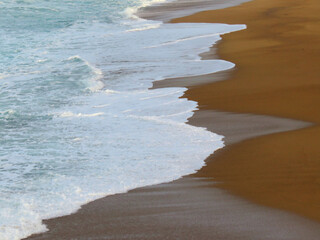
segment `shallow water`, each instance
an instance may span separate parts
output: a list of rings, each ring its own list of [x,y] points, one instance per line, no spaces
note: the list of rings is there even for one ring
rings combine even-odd
[[[80,205],[105,195],[123,192],[133,188],[172,180],[193,172],[201,167],[205,158],[215,150],[223,146],[222,137],[200,128],[190,126],[185,123],[197,106],[195,102],[180,98],[186,89],[180,88],[149,90],[153,81],[180,76],[204,74],[232,68],[234,64],[220,60],[200,61],[198,54],[207,50],[211,44],[220,39],[219,34],[242,29],[243,25],[203,24],[184,24],[164,25],[159,22],[141,20],[131,15],[138,6],[149,4],[149,1],[61,1],[10,1],[0,2],[0,193],[0,239],[18,239],[46,229],[41,223],[41,219],[70,213],[78,209]]]

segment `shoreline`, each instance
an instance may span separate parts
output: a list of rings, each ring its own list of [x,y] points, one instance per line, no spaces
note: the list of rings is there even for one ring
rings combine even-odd
[[[214,154],[214,162],[210,156],[206,165],[197,173],[172,182],[132,190],[127,193],[109,196],[84,205],[77,213],[44,221],[49,227],[50,231],[39,235],[34,235],[28,239],[68,239],[72,238],[83,239],[93,238],[100,239],[164,239],[164,236],[180,239],[207,239],[211,237],[218,239],[247,239],[251,237],[267,236],[262,239],[279,239],[279,234],[284,235],[283,239],[300,239],[306,236],[310,239],[317,239],[320,235],[319,224],[292,214],[256,205],[235,197],[240,196],[255,202],[260,203],[237,190],[239,185],[234,188],[235,176],[223,175],[234,162],[224,163],[226,158],[235,159],[234,149],[247,153],[258,144],[265,146],[267,139],[271,141],[280,137],[306,131],[311,124],[305,121],[292,120],[285,116],[281,118],[266,115],[260,116],[238,111],[231,111],[221,108],[212,108],[205,97],[198,99],[199,109],[189,121],[190,125],[205,127],[209,130],[225,136],[227,146]],[[190,78],[182,78],[175,81],[171,80],[172,86],[187,86],[188,90],[184,97],[193,100],[205,95],[198,93],[210,89],[217,84],[217,78],[221,85],[231,80],[226,80],[231,74],[232,78],[240,72],[235,71],[195,77],[194,83],[190,85]],[[155,82],[153,87],[170,87],[170,81],[164,80],[163,84]],[[234,32],[224,36],[221,44],[225,45],[225,38],[236,33]],[[223,53],[223,49],[218,51],[218,55],[228,60]],[[261,203],[265,205],[280,208],[271,204]],[[236,181],[239,181],[239,174],[236,174]],[[257,216],[261,222],[255,223]],[[196,84],[198,79],[201,84]],[[188,16],[186,21],[191,20]],[[235,195],[230,195],[229,191]],[[291,130],[302,129],[297,131]],[[193,218],[197,219],[196,223]]]
[[[173,19],[186,16],[192,15],[192,14],[208,10],[216,9],[223,9],[239,5],[243,3],[251,1],[251,0],[201,0],[196,1],[190,0],[176,0],[155,4],[145,7],[138,9],[136,15],[141,18],[149,20],[163,21],[161,22],[165,23],[169,23]]]
[[[319,142],[319,127],[320,113],[318,109],[320,98],[318,94],[320,71],[317,65],[320,61],[320,49],[317,43],[320,37],[319,17],[317,13],[320,4],[313,0],[306,3],[301,0],[279,2],[275,1],[257,0],[226,10],[207,11],[176,20],[172,22],[210,22],[243,23],[247,24],[247,30],[224,35],[218,50],[219,56],[240,66],[229,80],[209,84],[204,88],[189,88],[186,94],[188,98],[196,100],[203,109],[213,109],[222,111],[274,116],[299,120],[311,123],[311,127],[300,130],[265,136],[257,139],[253,139],[240,143],[227,151],[224,155],[215,156],[209,168],[204,168],[198,172],[197,176],[202,176],[210,172],[214,172],[215,179],[222,183],[220,187],[251,201],[263,205],[295,213],[320,222],[320,208],[318,202],[320,195],[320,164],[319,160],[320,152],[316,143]]]

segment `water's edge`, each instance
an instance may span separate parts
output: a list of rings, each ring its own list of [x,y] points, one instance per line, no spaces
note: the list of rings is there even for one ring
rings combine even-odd
[[[241,25],[234,27],[234,30],[227,31],[227,32],[234,31],[242,29],[244,29],[244,26],[239,26]],[[204,160],[206,159],[202,159],[202,163],[201,166],[199,165],[194,168],[198,169],[204,164]],[[225,69],[229,69],[233,67],[234,65],[230,64],[232,65],[230,65],[226,67],[225,68]],[[168,180],[171,181],[175,179],[181,178],[181,177],[185,175],[180,175],[180,177],[176,177],[173,179]],[[131,188],[130,189],[126,189],[125,191],[122,192],[126,192],[131,189],[133,188]],[[149,11],[151,10],[147,8],[144,10]],[[212,6],[209,6],[211,7],[206,9],[212,9]],[[181,93],[183,94],[186,89]],[[219,36],[217,40],[221,39],[219,38]],[[173,14],[172,17],[175,17]],[[187,16],[187,12],[185,12],[186,14]],[[155,184],[155,183],[153,183],[151,184]],[[137,187],[142,187],[140,186],[139,186]],[[208,50],[207,48],[206,51]],[[156,183],[156,185],[157,184],[159,183]],[[210,47],[209,45],[208,47]],[[219,71],[221,71],[220,69]],[[182,75],[181,77],[183,77]],[[180,92],[179,94],[181,94]],[[143,186],[145,186],[144,184]],[[182,7],[183,9],[183,6]],[[141,14],[141,11],[140,12]]]

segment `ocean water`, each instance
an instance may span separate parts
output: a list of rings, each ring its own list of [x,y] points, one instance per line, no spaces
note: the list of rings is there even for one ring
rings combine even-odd
[[[246,28],[242,25],[208,24],[168,24],[140,19],[134,16],[135,9],[158,1],[142,0],[54,0],[50,1],[36,0],[1,0],[0,5],[0,240],[16,240],[47,229],[40,220],[74,212],[83,204],[103,196],[123,192],[137,187],[169,181],[194,172],[204,164],[204,159],[217,149],[223,147],[223,137],[199,128],[184,124],[197,108],[197,103],[181,98],[186,88],[174,88],[150,90],[153,81],[168,78],[205,74],[233,68],[235,64],[221,60],[200,61],[198,54],[205,51],[225,33]]]

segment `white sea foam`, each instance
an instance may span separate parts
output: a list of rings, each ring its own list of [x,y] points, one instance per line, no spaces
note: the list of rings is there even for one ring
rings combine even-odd
[[[68,112],[64,112],[60,114],[56,114],[60,117],[64,118],[79,117],[93,117],[100,116],[105,114],[104,112],[90,113],[91,114],[81,113],[76,113]]]
[[[184,41],[188,41],[202,38],[214,37],[218,36],[218,38],[219,38],[221,34],[217,33],[213,33],[215,34],[209,34],[197,36],[189,37],[180,39],[173,41],[166,42],[159,45],[144,47],[147,48],[157,48],[162,46],[176,44]]]
[[[0,79],[3,79],[7,77],[7,75],[5,74],[0,73]]]
[[[15,113],[16,111],[12,109],[7,110],[1,111],[0,110],[0,114],[7,115],[11,115]]]
[[[87,80],[88,87],[87,87],[90,91],[95,92],[100,90],[104,87],[104,83],[102,82],[103,74],[102,70],[96,67],[92,64],[78,55],[76,55],[68,58],[69,61],[76,61],[83,62],[91,71],[93,76],[89,79],[91,80]]]
[[[156,4],[167,2],[170,2],[167,0],[144,0],[140,2],[140,4],[134,7],[132,7],[126,8],[124,12],[123,13],[126,17],[134,19],[138,19],[140,18],[135,15],[138,9],[144,7],[145,7]]]
[[[110,104],[101,104],[103,105],[93,106],[93,108],[104,108],[110,106]]]
[[[108,89],[104,91],[106,92],[104,93],[108,94],[112,94],[119,93],[118,91]]]
[[[190,126],[185,123],[197,108],[197,103],[182,98],[186,88],[150,89],[153,81],[182,76],[190,76],[211,73],[232,68],[235,64],[221,60],[212,60],[200,61],[198,54],[207,51],[224,33],[244,29],[245,25],[207,24],[183,24],[163,25],[158,22],[138,20],[111,24],[100,21],[93,22],[80,21],[60,31],[37,35],[43,38],[42,49],[30,48],[26,54],[32,63],[27,69],[17,67],[11,72],[20,71],[16,76],[11,75],[8,90],[12,94],[8,98],[8,104],[13,96],[21,97],[14,108],[0,113],[0,119],[7,130],[1,137],[1,166],[4,170],[0,169],[0,239],[17,240],[36,232],[45,231],[46,227],[41,223],[41,219],[72,213],[83,204],[103,196],[127,191],[133,188],[174,180],[184,175],[192,173],[203,166],[205,158],[217,149],[223,147],[222,137],[201,128]],[[48,59],[34,67],[35,59]],[[38,74],[29,74],[39,69]],[[29,88],[20,90],[21,85]]]
[[[47,61],[47,59],[39,59],[35,62],[42,63],[43,63]]]
[[[156,23],[152,24],[145,24],[141,27],[130,29],[125,31],[128,32],[143,31],[151,29],[159,28],[161,25],[161,23]]]

